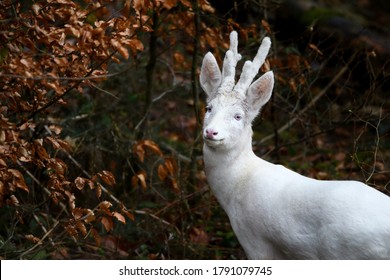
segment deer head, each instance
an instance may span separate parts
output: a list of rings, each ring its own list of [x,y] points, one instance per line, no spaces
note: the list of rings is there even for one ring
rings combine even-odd
[[[271,71],[265,73],[253,83],[252,82],[265,60],[271,46],[271,42],[269,38],[265,36],[253,61],[246,61],[243,67],[242,73],[237,83],[235,83],[235,73],[237,62],[242,58],[237,49],[238,43],[237,32],[233,31],[230,34],[230,47],[225,56],[221,73],[215,58],[210,52],[205,55],[202,64],[200,76],[200,82],[201,86],[207,95],[207,104],[204,124],[203,137],[207,146],[215,148],[220,147],[230,148],[237,146],[238,142],[246,141],[247,136],[251,137],[252,133],[251,124],[263,105],[268,102],[272,93],[274,82],[273,72]]]

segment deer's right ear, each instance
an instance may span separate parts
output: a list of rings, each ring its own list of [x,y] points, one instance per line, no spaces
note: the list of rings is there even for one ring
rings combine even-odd
[[[215,96],[217,92],[217,90],[221,83],[221,72],[214,56],[209,52],[205,55],[205,56],[202,63],[200,75],[200,84],[202,88],[206,93],[209,99],[213,99]]]

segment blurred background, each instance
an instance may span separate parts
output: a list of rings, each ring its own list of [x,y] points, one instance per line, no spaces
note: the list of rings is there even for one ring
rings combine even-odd
[[[254,123],[253,147],[257,155],[271,162],[281,164],[304,175],[319,179],[359,180],[389,195],[390,170],[390,101],[389,97],[390,49],[390,1],[288,0],[262,0],[224,1],[220,0],[74,1],[69,0],[27,1],[4,0],[0,2],[0,232],[0,258],[5,259],[244,259],[245,255],[236,239],[226,216],[209,189],[203,169],[201,129],[205,103],[204,94],[197,83],[202,57],[210,50],[221,64],[229,42],[228,35],[232,29],[239,33],[239,51],[243,56],[237,67],[239,73],[244,61],[253,58],[264,36],[270,36],[272,43],[270,54],[260,73],[267,69],[274,70],[276,82],[272,98]]]

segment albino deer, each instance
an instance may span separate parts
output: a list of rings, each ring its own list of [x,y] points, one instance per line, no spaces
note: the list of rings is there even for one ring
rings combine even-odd
[[[234,30],[230,35],[230,48],[227,52],[223,63],[222,74],[214,57],[209,51],[203,59],[200,76],[200,83],[207,96],[207,104],[203,132],[204,144],[203,151],[206,175],[211,188],[230,220],[234,232],[249,258],[254,259],[390,259],[390,197],[360,182],[354,181],[323,181],[305,177],[282,166],[270,163],[256,156],[252,149],[252,132],[251,123],[263,105],[269,100],[272,93],[274,82],[273,72],[269,71],[252,83],[259,69],[264,62],[271,44],[270,38],[265,37],[253,61],[246,61],[239,81],[235,85],[235,67],[241,56],[237,50],[237,34]]]

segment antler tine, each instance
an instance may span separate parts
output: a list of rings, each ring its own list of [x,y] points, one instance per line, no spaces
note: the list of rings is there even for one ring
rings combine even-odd
[[[245,94],[245,92],[249,87],[260,68],[263,64],[269,51],[271,45],[271,41],[269,37],[265,37],[263,40],[253,61],[246,61],[243,67],[243,71],[242,72],[239,80],[234,88],[234,92]]]
[[[236,31],[232,31],[230,34],[230,47],[228,51],[226,52],[223,64],[222,73],[222,80],[221,89],[225,92],[231,91],[233,89],[235,82],[235,70],[237,63],[241,58],[241,56],[238,52],[238,36]]]

